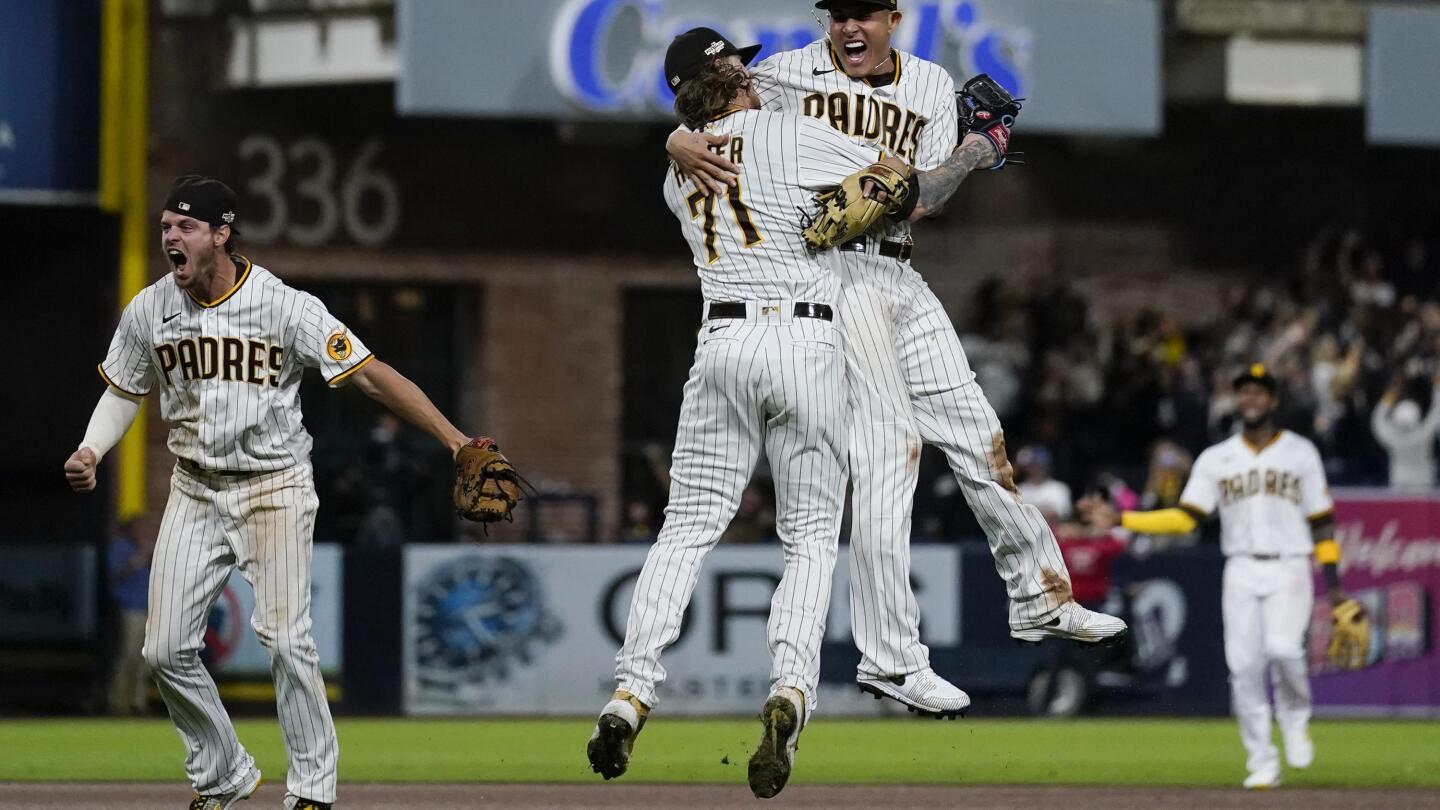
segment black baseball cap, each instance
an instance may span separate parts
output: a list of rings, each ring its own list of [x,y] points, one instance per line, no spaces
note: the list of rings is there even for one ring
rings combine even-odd
[[[233,225],[236,217],[236,196],[233,190],[219,180],[199,175],[188,175],[177,178],[174,182],[164,204],[163,209],[195,218],[217,227],[221,225]]]
[[[898,11],[898,0],[818,0],[814,6],[818,9],[828,9],[835,5],[848,3],[853,4],[866,5],[875,7],[890,11]]]
[[[1264,364],[1256,362],[1250,365],[1241,373],[1234,378],[1233,385],[1236,389],[1247,383],[1256,383],[1266,388],[1269,392],[1274,393],[1278,386],[1277,380],[1271,375]]]
[[[673,92],[684,82],[698,74],[701,68],[711,60],[736,54],[747,66],[760,50],[762,45],[753,45],[740,49],[713,29],[700,27],[692,29],[676,36],[667,49],[664,65],[667,84]]]

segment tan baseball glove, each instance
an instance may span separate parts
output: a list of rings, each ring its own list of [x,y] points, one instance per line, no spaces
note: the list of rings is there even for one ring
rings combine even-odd
[[[524,480],[489,437],[474,438],[459,450],[455,457],[456,479],[453,494],[453,502],[459,516],[468,520],[487,523],[513,519],[513,510],[523,497],[522,486]]]
[[[804,226],[802,235],[810,250],[820,251],[828,249],[864,233],[883,215],[900,212],[910,192],[910,184],[908,176],[882,163],[875,163],[845,178],[837,188],[818,195],[819,210]]]
[[[1343,670],[1359,669],[1365,665],[1370,644],[1370,625],[1364,608],[1359,601],[1353,598],[1349,598],[1334,606],[1332,613],[1332,633],[1328,650],[1328,657],[1335,666]]]

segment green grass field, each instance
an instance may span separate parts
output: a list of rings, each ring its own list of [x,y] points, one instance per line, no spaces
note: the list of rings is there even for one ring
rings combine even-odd
[[[797,782],[839,784],[958,784],[1235,785],[1243,776],[1243,757],[1233,721],[1221,719],[1036,721],[1032,720],[848,720],[821,718],[802,737]],[[341,743],[340,776],[343,781],[410,782],[518,781],[583,782],[598,780],[585,763],[584,746],[592,724],[590,719],[492,720],[341,719],[337,722]],[[182,744],[166,720],[62,720],[0,721],[0,781],[174,781],[182,779]],[[1313,725],[1318,758],[1310,770],[1286,774],[1286,784],[1298,786],[1440,786],[1440,723],[1333,721]],[[627,782],[729,783],[743,778],[745,764],[758,734],[758,723],[745,720],[686,720],[659,717],[641,735]],[[273,783],[279,779],[285,764],[279,728],[274,719],[240,721],[239,733]]]

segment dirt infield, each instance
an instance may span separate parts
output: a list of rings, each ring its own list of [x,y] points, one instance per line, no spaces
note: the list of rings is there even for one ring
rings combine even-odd
[[[1063,807],[1067,810],[1178,810],[1183,807],[1210,810],[1323,810],[1440,808],[1440,791],[1406,790],[1282,789],[1260,793],[1221,789],[1050,787],[850,787],[796,785],[763,806],[806,808],[940,808],[1000,810],[1034,810],[1039,807]],[[755,808],[763,804],[750,796],[746,786],[576,785],[512,784],[436,785],[350,784],[342,786],[342,807],[351,810],[422,807],[437,810],[461,810],[465,808],[523,808],[527,810],[580,810],[584,808],[686,808]],[[130,810],[184,807],[190,795],[182,786],[140,784],[42,784],[0,783],[0,808],[108,808]],[[252,810],[280,806],[284,788],[267,784],[242,808]]]

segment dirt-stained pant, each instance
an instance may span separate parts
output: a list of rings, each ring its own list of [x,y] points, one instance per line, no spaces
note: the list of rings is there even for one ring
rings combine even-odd
[[[308,463],[272,473],[236,476],[192,472],[176,466],[152,564],[144,655],[186,749],[186,771],[197,793],[209,795],[230,793],[246,784],[255,766],[253,759],[239,741],[213,680],[199,658],[210,610],[236,566],[253,589],[256,603],[250,624],[269,653],[280,722],[288,755],[287,792],[326,803],[335,801],[338,745],[311,632],[310,608],[313,528],[318,503]]]
[[[851,565],[851,608],[854,639],[861,653],[860,674],[901,676],[930,666],[928,648],[919,641],[919,609],[910,582],[910,537],[921,442],[942,449],[966,500],[986,534],[997,571],[1006,585],[1011,629],[1035,626],[1047,620],[1069,595],[1069,576],[1053,534],[1038,509],[1022,501],[1016,491],[999,421],[978,384],[948,315],[925,281],[907,263],[874,254],[870,253],[840,253],[842,334],[847,360],[847,383],[852,416],[850,439],[852,494]]]

